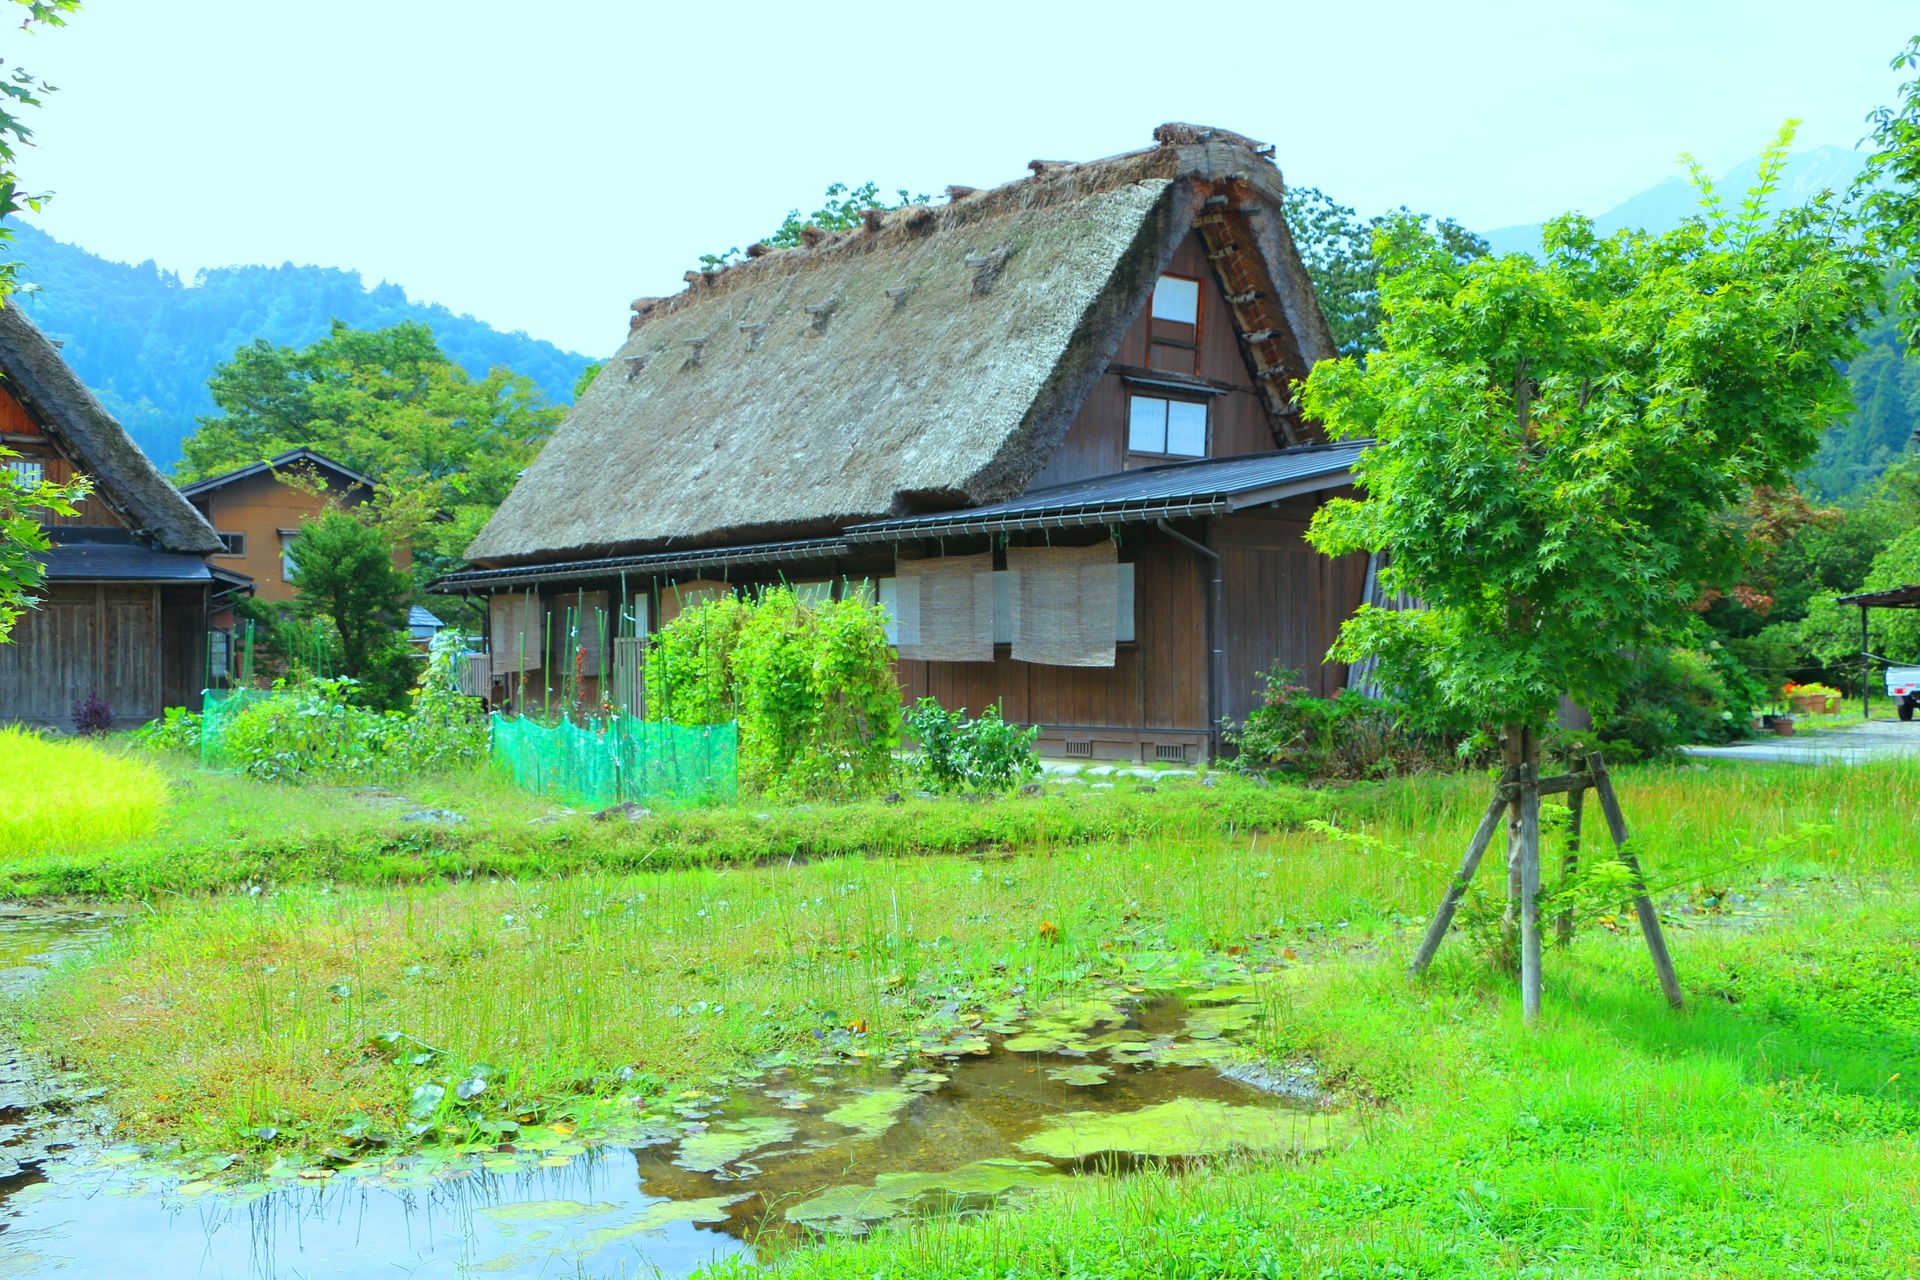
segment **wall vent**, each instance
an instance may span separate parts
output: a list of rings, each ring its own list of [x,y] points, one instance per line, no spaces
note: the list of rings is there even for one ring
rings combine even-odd
[[[1159,761],[1172,761],[1185,763],[1187,759],[1187,746],[1183,744],[1154,744],[1154,760]]]
[[[1065,742],[1065,754],[1069,757],[1091,757],[1091,741],[1070,741]]]

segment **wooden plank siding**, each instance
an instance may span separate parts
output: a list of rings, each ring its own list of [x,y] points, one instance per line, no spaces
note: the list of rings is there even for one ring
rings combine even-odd
[[[1204,755],[1207,729],[1204,609],[1205,575],[1195,552],[1159,537],[1132,530],[1122,557],[1135,563],[1135,641],[1119,644],[1113,668],[1058,667],[1014,661],[1008,645],[996,645],[993,663],[899,662],[896,669],[908,702],[930,695],[946,707],[976,714],[997,702],[1005,719],[1041,726],[1041,747],[1049,755],[1061,755],[1068,742],[1086,744],[1090,758],[1151,760],[1154,745],[1187,745],[1189,759]]]
[[[1209,522],[1209,543],[1222,557],[1228,686],[1223,697],[1227,719],[1241,723],[1256,704],[1258,676],[1276,662],[1300,671],[1300,683],[1320,696],[1330,697],[1346,684],[1346,665],[1324,661],[1342,623],[1358,608],[1364,588],[1366,557],[1359,553],[1337,558],[1324,557],[1303,538],[1317,502],[1312,498],[1298,498],[1271,509],[1241,512]]]
[[[160,716],[164,691],[170,705],[197,706],[205,641],[204,628],[205,592],[204,588],[162,588],[151,584],[79,584],[48,586],[39,608],[26,611],[15,624],[10,644],[0,645],[0,703],[10,720],[67,727],[73,704],[96,692],[113,708],[117,722],[128,727]]]

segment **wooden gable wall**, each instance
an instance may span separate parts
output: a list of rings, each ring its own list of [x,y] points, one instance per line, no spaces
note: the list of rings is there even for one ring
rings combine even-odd
[[[71,480],[78,470],[34,420],[25,408],[4,386],[0,386],[0,442],[19,456],[6,461],[36,462],[41,464],[46,480],[64,484]],[[76,505],[75,516],[43,515],[43,523],[56,526],[123,527],[123,521],[96,495]]]
[[[1209,456],[1219,457],[1266,452],[1280,448],[1234,329],[1233,318],[1198,233],[1190,233],[1177,249],[1166,273],[1200,280],[1200,302],[1196,360],[1182,368],[1178,349],[1155,346],[1150,304],[1142,309],[1107,368],[1030,490],[1121,472],[1128,467],[1127,439],[1130,390],[1125,375],[1168,371],[1202,379],[1225,393],[1211,397]]]

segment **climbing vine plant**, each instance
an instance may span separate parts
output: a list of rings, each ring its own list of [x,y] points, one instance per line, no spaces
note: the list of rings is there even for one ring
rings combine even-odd
[[[728,597],[697,605],[660,630],[650,646],[647,668],[648,716],[683,724],[738,721],[742,786],[778,797],[855,795],[877,790],[891,779],[901,731],[902,704],[880,608],[864,599],[810,602],[786,586],[767,590],[751,602]]]

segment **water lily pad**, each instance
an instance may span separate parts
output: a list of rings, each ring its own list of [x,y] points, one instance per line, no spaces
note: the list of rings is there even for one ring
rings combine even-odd
[[[1046,1072],[1049,1078],[1058,1082],[1079,1087],[1090,1087],[1105,1083],[1111,1073],[1111,1068],[1104,1065],[1090,1063],[1050,1069]]]
[[[411,1094],[408,1109],[409,1116],[415,1120],[422,1121],[431,1117],[447,1092],[444,1086],[434,1082],[428,1082],[415,1087]]]
[[[1239,1052],[1230,1043],[1217,1039],[1205,1039],[1182,1042],[1158,1051],[1157,1059],[1162,1065],[1194,1067],[1210,1066],[1227,1060]]]
[[[865,1093],[825,1114],[825,1120],[858,1130],[858,1138],[874,1138],[885,1132],[895,1124],[901,1111],[917,1096],[911,1089],[903,1087],[888,1087]]]
[[[1250,1028],[1259,1016],[1259,1008],[1250,1004],[1230,1004],[1217,1007],[1199,1009],[1190,1014],[1186,1022],[1185,1034],[1192,1039],[1211,1039]]]
[[[530,1201],[486,1207],[481,1211],[491,1219],[504,1225],[549,1221],[596,1216],[615,1211],[619,1207],[610,1203],[585,1204],[571,1199]]]
[[[798,1129],[794,1121],[771,1117],[754,1117],[722,1125],[683,1139],[674,1160],[675,1165],[696,1172],[716,1173],[751,1152],[790,1140]]]
[[[814,1198],[785,1210],[786,1220],[817,1231],[842,1234],[859,1234],[878,1222],[896,1218],[918,1207],[958,1207],[979,1204],[1016,1190],[1034,1188],[1062,1175],[1047,1163],[1002,1159],[983,1160],[943,1173],[896,1173],[879,1175],[872,1186],[854,1185],[830,1187]]]
[[[608,1225],[583,1234],[569,1249],[582,1258],[589,1257],[616,1241],[635,1235],[655,1235],[664,1233],[666,1227],[676,1223],[718,1223],[727,1220],[727,1208],[747,1197],[742,1194],[680,1201],[668,1200],[654,1203],[628,1221]]]
[[[1333,1118],[1271,1108],[1231,1105],[1208,1099],[1180,1098],[1170,1102],[1124,1113],[1078,1112],[1055,1116],[1044,1129],[1016,1145],[1023,1151],[1062,1160],[1078,1160],[1105,1153],[1161,1157],[1194,1157],[1221,1154],[1234,1150],[1314,1149],[1327,1144]]]
[[[1069,1043],[1070,1035],[1063,1033],[1050,1033],[1029,1031],[1003,1041],[1003,1048],[1014,1053],[1046,1053],[1058,1051]]]

